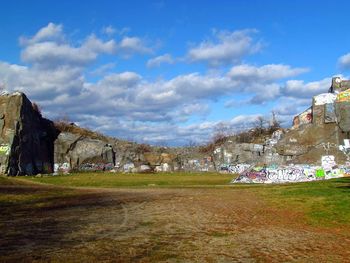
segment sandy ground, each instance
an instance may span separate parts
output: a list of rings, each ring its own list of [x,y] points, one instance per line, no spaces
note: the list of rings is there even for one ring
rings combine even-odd
[[[261,199],[258,194],[248,189],[216,188],[202,189],[144,189],[140,190],[94,189],[74,190],[74,195],[43,198],[39,200],[30,200],[23,204],[10,204],[0,207],[0,262],[6,262],[48,262],[206,262],[350,262],[350,229],[327,229],[307,225],[301,213],[274,208]],[[66,191],[62,188],[43,186],[30,186],[2,185],[0,189],[0,194],[20,195]]]

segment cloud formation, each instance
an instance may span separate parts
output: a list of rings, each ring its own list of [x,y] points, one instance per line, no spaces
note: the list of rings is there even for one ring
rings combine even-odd
[[[338,63],[340,67],[346,69],[350,69],[350,53],[348,53],[342,56],[338,59]]]
[[[160,67],[162,63],[163,64],[174,64],[175,62],[175,61],[170,54],[163,54],[165,55],[161,55],[148,60],[147,63],[147,67],[149,68],[156,67]]]
[[[248,55],[253,54],[261,50],[262,46],[261,41],[256,41],[253,36],[258,32],[254,29],[245,29],[247,30],[233,31],[213,31],[213,39],[206,40],[193,47],[189,49],[187,56],[189,62],[205,62],[210,66],[214,67],[236,63],[239,63],[244,56]]]
[[[153,143],[167,143],[172,145],[185,144],[189,141],[203,142],[209,138],[217,124],[224,122],[233,132],[250,127],[259,114],[240,115],[225,121],[206,121],[204,116],[210,112],[210,103],[225,98],[231,98],[238,94],[244,94],[249,97],[245,104],[261,104],[275,99],[288,98],[298,100],[322,90],[325,85],[330,83],[328,78],[315,84],[289,79],[308,71],[306,68],[297,68],[283,64],[271,64],[259,66],[244,64],[233,65],[229,70],[212,73],[191,72],[177,75],[168,79],[150,79],[137,72],[129,71],[116,71],[114,63],[101,65],[96,69],[92,69],[101,55],[126,58],[138,54],[153,54],[155,49],[145,44],[140,36],[123,36],[119,39],[105,39],[93,34],[80,41],[73,41],[65,34],[63,26],[50,23],[31,37],[22,37],[20,40],[22,47],[21,57],[24,65],[12,64],[0,61],[0,83],[4,83],[9,91],[23,91],[33,100],[43,106],[44,113],[51,118],[68,114],[74,122],[118,137]],[[244,57],[260,50],[261,44],[253,39],[254,30],[233,31],[235,32],[219,31],[214,33],[215,40],[205,41],[189,50],[188,57],[192,62],[201,61],[213,66],[237,63]],[[174,59],[169,53],[148,60],[148,67],[158,66],[164,63],[173,63]],[[198,117],[204,119],[201,123],[194,123],[188,120]],[[279,109],[282,115],[284,109]],[[90,80],[89,75],[95,76]]]

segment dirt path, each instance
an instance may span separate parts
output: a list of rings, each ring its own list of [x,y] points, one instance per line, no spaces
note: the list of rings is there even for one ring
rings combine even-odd
[[[117,262],[153,262],[157,261],[174,262],[340,262],[350,262],[350,231],[345,229],[339,230],[322,229],[306,225],[300,213],[273,208],[260,199],[259,195],[246,189],[155,189],[133,190],[101,190],[95,189],[75,190],[43,186],[0,186],[0,195],[19,196],[34,194],[42,194],[43,198],[9,203],[0,208],[0,261],[25,261],[90,262],[94,261]]]

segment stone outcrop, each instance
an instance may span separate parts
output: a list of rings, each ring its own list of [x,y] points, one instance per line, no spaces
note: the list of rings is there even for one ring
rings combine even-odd
[[[90,138],[83,135],[73,134],[74,133],[61,132],[55,142],[55,163],[59,164],[68,163],[70,168],[78,170],[84,167],[88,168],[88,164],[94,163],[103,164],[111,164],[112,168],[115,164],[115,154],[111,145],[104,141],[97,139]]]
[[[350,85],[350,81],[342,80],[338,77],[332,78],[332,85],[328,93],[323,93],[313,97],[309,115],[301,114],[293,119],[298,118],[297,126],[295,121],[293,126],[278,143],[276,147],[278,154],[286,157],[286,163],[300,163],[321,165],[321,156],[327,155],[331,155],[335,157],[336,163],[343,164],[346,162],[346,155],[340,150],[339,146],[343,144],[345,139],[350,138],[348,133],[350,125],[349,119],[350,115],[350,95],[349,91]]]
[[[54,164],[54,141],[58,133],[52,122],[42,117],[39,111],[33,107],[32,103],[28,99],[23,93],[16,92],[12,94],[4,94],[0,96],[0,163],[1,172],[10,175],[30,175],[40,173],[52,173]]]

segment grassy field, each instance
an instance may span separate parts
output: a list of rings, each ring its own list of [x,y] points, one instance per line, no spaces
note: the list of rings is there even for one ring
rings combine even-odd
[[[92,173],[74,173],[70,175],[66,175],[39,177],[25,177],[23,182],[28,182],[49,184],[70,187],[132,188],[181,188],[185,187],[194,188],[202,187],[209,188],[217,187],[224,188],[236,188],[249,189],[275,206],[285,209],[292,208],[297,211],[306,213],[308,222],[316,225],[335,226],[341,224],[350,224],[350,178],[343,178],[324,181],[320,181],[303,183],[294,183],[278,185],[236,184],[228,184],[236,176],[231,174],[207,173],[168,173],[146,174]]]
[[[107,188],[116,187],[193,187],[204,186],[227,185],[235,176],[231,174],[207,173],[171,173],[141,174],[108,173],[74,173],[69,175],[64,175],[40,177],[25,177],[30,181],[64,186],[83,187],[109,187]]]
[[[211,174],[133,174],[81,173],[61,176],[8,178],[0,177],[0,261],[35,261],[76,262],[80,261],[131,262],[156,262],[160,261],[181,262],[226,261],[253,262],[346,262],[350,256],[350,178],[332,179],[334,180],[278,185],[229,185],[233,175]]]
[[[315,225],[328,226],[350,225],[350,177],[321,181],[270,186],[266,189],[259,189],[258,193],[278,207],[285,208],[291,208],[306,213],[308,221],[309,222]]]

